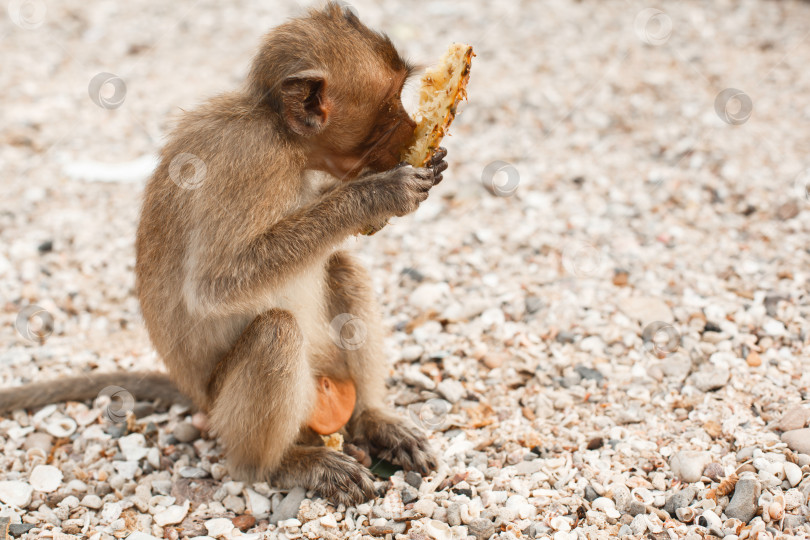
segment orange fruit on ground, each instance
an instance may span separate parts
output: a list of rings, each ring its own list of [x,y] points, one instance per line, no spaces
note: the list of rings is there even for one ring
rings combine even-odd
[[[347,424],[353,412],[356,401],[356,390],[354,384],[350,379],[342,381],[326,377],[319,377],[317,385],[317,401],[315,409],[307,424],[311,429],[320,435],[329,435],[338,431]]]

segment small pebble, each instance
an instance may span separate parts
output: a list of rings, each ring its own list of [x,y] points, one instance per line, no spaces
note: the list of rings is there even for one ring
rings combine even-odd
[[[478,540],[488,540],[491,536],[495,534],[495,527],[492,521],[485,519],[475,519],[467,525],[469,534],[473,536]]]
[[[438,383],[437,389],[440,394],[451,403],[456,403],[464,397],[466,393],[464,386],[459,382],[454,380],[446,379]]]
[[[712,461],[712,456],[708,452],[690,451],[678,451],[670,462],[670,466],[674,475],[685,482],[690,483],[699,481],[705,468]]]
[[[53,446],[53,437],[47,433],[35,432],[27,436],[22,446],[23,450],[29,450],[33,448],[41,449],[44,453],[48,454]]]
[[[776,426],[778,430],[785,432],[804,428],[810,418],[810,408],[807,408],[801,405],[798,405],[791,408],[781,417]]]
[[[185,506],[175,505],[171,505],[165,510],[154,515],[154,520],[157,525],[163,526],[180,523],[185,517],[189,507],[187,502]]]
[[[54,491],[60,487],[62,482],[63,476],[62,472],[56,467],[48,465],[38,465],[32,470],[29,481],[34,490],[50,493]]]
[[[256,518],[254,516],[245,514],[234,517],[231,521],[234,527],[239,529],[244,532],[254,526],[256,522]]]
[[[179,442],[188,443],[195,441],[200,437],[200,430],[198,429],[189,422],[179,422],[175,427],[172,433]]]
[[[418,473],[414,471],[408,471],[405,476],[405,481],[410,485],[418,490],[422,484],[423,480],[422,476]]]
[[[803,474],[801,468],[797,465],[790,462],[786,462],[783,466],[785,475],[788,481],[792,487],[796,486],[801,482]]]
[[[26,507],[31,501],[34,487],[24,482],[18,481],[0,481],[0,502],[10,505],[22,508]]]
[[[274,511],[270,519],[270,523],[277,523],[280,521],[285,521],[296,517],[300,506],[306,495],[306,490],[300,487],[295,487],[284,497],[278,506]]]
[[[803,428],[794,430],[787,431],[782,434],[781,440],[788,445],[789,448],[797,453],[810,454],[810,428]]]
[[[216,518],[207,520],[204,524],[209,536],[213,538],[217,538],[223,536],[229,536],[236,526],[233,521],[227,518]]]
[[[747,523],[753,518],[757,511],[757,503],[760,493],[760,482],[754,477],[748,476],[744,476],[737,481],[732,499],[726,507],[724,511],[728,517],[735,518]]]

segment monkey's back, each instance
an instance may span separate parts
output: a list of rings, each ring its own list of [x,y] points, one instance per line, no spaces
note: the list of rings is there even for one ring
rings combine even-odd
[[[323,340],[328,323],[325,318],[323,261],[313,266],[314,270],[285,280],[237,311],[222,312],[218,309],[216,284],[200,283],[194,271],[200,267],[225,267],[238,256],[234,246],[248,245],[251,237],[261,233],[284,216],[277,211],[280,206],[287,212],[306,203],[311,194],[300,178],[290,178],[290,171],[300,170],[303,164],[294,162],[277,136],[273,124],[243,101],[239,94],[227,94],[216,98],[194,111],[186,113],[162,150],[160,163],[145,188],[142,211],[136,239],[136,284],[145,325],[152,341],[177,386],[204,410],[208,407],[206,391],[208,379],[218,360],[229,351],[246,326],[260,313],[276,306],[293,312],[308,344],[321,351],[329,346]],[[204,177],[187,186],[178,177],[177,160],[205,167]],[[201,284],[211,290],[204,299],[197,293]]]

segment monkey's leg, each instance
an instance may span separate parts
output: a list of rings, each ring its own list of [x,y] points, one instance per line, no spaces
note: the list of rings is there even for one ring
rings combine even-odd
[[[226,448],[229,467],[235,478],[256,481],[269,480],[281,487],[300,486],[318,491],[321,495],[338,503],[355,504],[373,497],[373,483],[368,470],[352,458],[324,447],[295,445],[311,412],[316,396],[315,381],[302,349],[303,337],[294,316],[286,310],[274,309],[261,314],[248,325],[230,352],[220,361],[210,379],[208,391],[213,403],[210,412],[210,425]]]
[[[330,259],[328,265],[329,303],[329,314],[332,321],[332,328],[340,353],[341,366],[356,385],[357,403],[347,428],[352,442],[366,447],[378,456],[400,465],[407,470],[414,470],[425,473],[437,466],[427,440],[415,427],[396,415],[386,407],[384,401],[386,390],[385,379],[388,371],[383,348],[383,336],[379,310],[373,294],[370,277],[365,269],[348,254],[338,251]],[[340,327],[344,322],[353,326],[354,336],[344,339]]]

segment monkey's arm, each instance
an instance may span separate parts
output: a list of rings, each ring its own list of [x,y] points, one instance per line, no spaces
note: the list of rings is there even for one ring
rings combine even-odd
[[[178,391],[165,374],[154,372],[127,372],[121,371],[108,373],[91,373],[86,375],[29,384],[18,387],[0,389],[0,412],[7,412],[18,409],[27,409],[67,401],[87,401],[95,399],[106,387],[121,387],[137,401],[150,401],[159,399],[167,403],[177,403],[190,404],[189,400]]]
[[[261,294],[281,284],[290,277],[304,272],[313,260],[324,256],[326,252],[350,235],[357,234],[369,223],[377,223],[393,215],[401,216],[414,211],[427,195],[434,182],[434,169],[403,166],[381,173],[376,173],[342,185],[314,203],[296,210],[267,227],[243,246],[234,248],[230,254],[219,254],[219,258],[203,257],[201,247],[191,248],[199,250],[191,259],[197,263],[189,265],[190,272],[184,284],[184,294],[189,309],[205,315],[223,315],[242,312],[255,302],[261,302]]]

